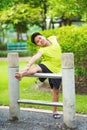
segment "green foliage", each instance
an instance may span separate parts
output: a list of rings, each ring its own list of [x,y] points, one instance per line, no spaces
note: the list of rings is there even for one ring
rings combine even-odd
[[[17,52],[19,53],[19,57],[25,57],[30,56],[30,52],[28,50],[26,51]]]
[[[7,51],[0,51],[0,57],[7,57]]]
[[[1,16],[0,21],[2,23],[11,23],[16,26],[19,24],[21,26],[22,24],[23,27],[22,28],[26,26],[27,24],[31,24],[30,25],[36,22],[37,23],[39,23],[41,21],[41,17],[40,12],[41,14],[41,9],[38,7],[34,9],[32,9],[30,5],[26,4],[23,4],[21,3],[17,5],[13,5],[13,6],[8,8],[8,9],[5,10],[4,8],[4,10],[0,12],[0,18]],[[38,18],[39,16],[39,20]],[[22,31],[23,33],[23,30]]]
[[[74,54],[75,60],[76,70],[80,70],[75,72],[78,72],[79,75],[85,75],[87,72],[87,53],[86,55],[87,51],[87,26],[78,27],[72,26],[71,27],[61,28],[60,29],[61,34],[61,38],[59,39],[61,47],[62,47],[62,51],[65,52],[73,52]]]
[[[31,38],[30,37],[31,37],[30,35],[28,39],[27,42],[29,51],[31,56],[35,54],[36,54],[36,53],[38,50],[38,46],[37,46],[31,42]]]
[[[0,44],[0,50],[7,50],[7,44]]]
[[[80,16],[83,17],[83,15],[86,15],[86,19],[87,21],[87,17],[86,13],[87,15],[86,11],[87,13],[87,1],[85,0],[78,0],[80,1],[74,0],[66,0],[68,1],[64,0],[49,0],[49,7],[48,14],[52,17],[56,16],[57,17],[62,17],[62,15],[64,19],[71,19],[71,20],[76,17]]]
[[[37,7],[32,9],[30,5],[28,4],[18,3],[20,4],[15,4],[10,7],[7,8],[9,9],[5,9],[1,11],[0,12],[0,22],[2,25],[5,24],[7,25],[12,24],[17,33],[17,39],[19,42],[19,34],[22,33],[26,33],[29,28],[29,26],[31,26],[35,24],[41,26],[42,24],[41,25],[42,20],[42,16],[41,13],[42,9],[39,8],[41,7]]]
[[[9,7],[7,6],[10,6],[13,2],[13,0],[1,0],[0,3],[0,10],[3,10],[3,7],[5,9]]]

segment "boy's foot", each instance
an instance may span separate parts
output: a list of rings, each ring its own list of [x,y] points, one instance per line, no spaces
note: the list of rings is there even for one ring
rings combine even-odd
[[[55,113],[54,115],[53,113],[53,118],[56,119],[62,118],[61,117],[61,115],[57,113]]]
[[[15,78],[17,78],[19,80],[23,79],[22,78],[22,74],[18,72],[15,73]]]

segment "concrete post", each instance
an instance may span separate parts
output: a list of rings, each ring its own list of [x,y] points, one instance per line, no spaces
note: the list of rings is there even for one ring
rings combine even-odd
[[[18,103],[17,102],[18,98],[19,100],[19,81],[14,77],[14,73],[18,71],[19,71],[19,66],[18,53],[8,53],[8,71],[9,77],[8,75],[9,79],[9,115],[10,113],[9,117],[10,115],[10,120],[18,120],[20,115],[20,108]]]
[[[73,53],[63,53],[62,58],[62,77],[63,93],[63,113],[64,123],[67,127],[72,128],[76,128],[76,124],[75,109],[75,88],[74,73],[74,58]]]

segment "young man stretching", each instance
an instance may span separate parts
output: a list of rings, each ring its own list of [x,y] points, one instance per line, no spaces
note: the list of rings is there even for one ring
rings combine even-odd
[[[33,43],[38,46],[40,47],[40,48],[37,54],[33,56],[32,57],[29,62],[26,66],[24,70],[20,72],[16,72],[15,75],[15,77],[19,80],[21,80],[24,76],[31,75],[32,75],[38,72],[41,73],[61,73],[61,49],[57,41],[57,40],[56,36],[50,36],[49,38],[45,38],[43,35],[38,32],[36,32],[32,34],[31,39],[32,43]],[[59,88],[61,83],[61,79],[56,79],[48,78],[50,86],[52,90],[52,95],[53,99],[52,97],[53,102],[58,102],[59,96]],[[57,112],[57,108],[55,105],[53,108],[53,116],[56,120],[56,118],[60,118],[60,116]],[[42,58],[40,64],[33,64],[39,59]],[[39,79],[42,83],[46,78],[39,78]]]

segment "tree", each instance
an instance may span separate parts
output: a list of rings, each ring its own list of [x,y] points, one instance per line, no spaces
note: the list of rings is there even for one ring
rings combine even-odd
[[[26,3],[29,3],[30,4],[32,9],[35,8],[39,7],[41,10],[41,14],[40,14],[42,17],[42,21],[40,27],[41,25],[42,30],[46,29],[46,17],[48,6],[48,0],[30,0]],[[26,1],[27,0],[23,0],[25,3]]]
[[[4,24],[5,22],[8,26],[9,23],[12,23],[13,24],[15,29],[16,29],[17,33],[17,38],[18,42],[20,40],[19,38],[19,34],[23,32],[26,32],[28,28],[28,25],[33,25],[35,23],[38,25],[40,25],[42,18],[40,13],[41,13],[40,7],[39,9],[38,7],[34,9],[33,7],[33,9],[27,4],[23,4],[21,3],[17,5],[13,5],[13,6],[8,8],[8,11],[7,9],[2,11],[1,12],[0,17],[1,17],[0,19],[0,23]],[[39,16],[39,20],[38,18]]]
[[[61,18],[65,25],[68,25],[66,24],[70,25],[72,20],[76,17],[79,17],[77,16],[82,17],[87,11],[87,7],[86,9],[87,5],[87,1],[85,0],[78,0],[80,1],[76,0],[66,0],[68,1],[64,0],[52,0],[50,1],[49,2],[49,6],[50,4],[49,9],[49,13],[47,13],[51,16],[52,20],[54,17],[58,17]]]

